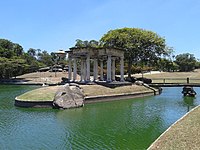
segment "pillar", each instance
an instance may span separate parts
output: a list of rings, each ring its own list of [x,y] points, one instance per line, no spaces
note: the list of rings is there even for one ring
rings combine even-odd
[[[107,62],[107,81],[109,82],[113,81],[111,79],[111,55],[108,55]]]
[[[115,81],[115,58],[112,58],[112,81]]]
[[[74,57],[73,68],[73,81],[75,81],[77,77],[77,68],[76,59]]]
[[[71,64],[72,66],[71,61],[72,61],[70,57],[69,59],[68,62],[69,60],[68,69],[68,76],[69,82],[71,80],[72,68]]]
[[[87,55],[86,62],[86,81],[90,81],[90,55]]]
[[[98,81],[98,58],[96,61],[96,78]]]
[[[86,81],[86,59],[84,59],[83,62],[83,80]]]
[[[103,81],[104,80],[103,77],[103,60],[100,60],[100,80]]]
[[[93,69],[93,73],[94,81],[98,80],[97,79],[98,73],[98,63],[97,59],[94,59]]]
[[[124,82],[124,57],[121,57],[120,60],[120,73],[121,77],[120,81],[123,82]]]
[[[84,80],[84,61],[85,60],[81,59],[81,69],[80,67],[81,71],[81,77],[80,82],[83,82]]]

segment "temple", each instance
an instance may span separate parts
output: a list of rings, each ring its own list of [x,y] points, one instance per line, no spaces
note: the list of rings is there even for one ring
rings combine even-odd
[[[116,61],[118,60],[120,63],[120,81],[124,83],[124,50],[112,48],[70,48],[70,51],[67,51],[69,64],[68,65],[68,79],[71,81],[78,81],[77,78],[77,73],[79,72],[80,77],[79,81],[82,82],[86,83],[92,81],[101,81],[112,82],[116,80]],[[104,74],[103,69],[104,71],[104,66],[106,66],[106,77]],[[78,71],[77,67],[79,63],[79,69]],[[72,67],[73,69],[73,76],[72,73]],[[100,71],[98,71],[98,68],[100,68]],[[90,67],[93,66],[93,68]],[[93,71],[90,70],[94,69],[93,70]]]

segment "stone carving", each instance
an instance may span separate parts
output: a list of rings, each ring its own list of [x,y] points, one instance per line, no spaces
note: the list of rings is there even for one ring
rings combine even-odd
[[[84,104],[84,95],[82,90],[79,85],[71,84],[72,85],[68,84],[67,84],[63,86],[61,86],[63,87],[59,89],[56,93],[54,98],[53,103],[54,108],[61,108],[65,109],[72,108],[82,107]]]

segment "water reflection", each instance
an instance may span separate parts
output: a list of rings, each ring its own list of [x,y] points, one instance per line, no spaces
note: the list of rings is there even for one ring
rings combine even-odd
[[[187,112],[189,112],[195,105],[194,106],[194,102],[196,98],[196,97],[183,96],[183,99],[184,103],[187,107]]]
[[[163,88],[163,91],[161,95],[147,97],[120,101],[91,104],[79,109],[59,110],[49,108],[41,109],[32,108],[28,109],[24,108],[19,108],[14,106],[14,97],[26,91],[34,88],[35,87],[23,86],[0,86],[0,149],[28,149],[32,150],[37,149],[145,149],[163,132],[173,123],[191,109],[200,104],[200,97],[197,93],[196,98],[188,97],[183,97],[181,92],[182,88],[178,87]],[[196,88],[195,91],[200,94],[200,88]]]

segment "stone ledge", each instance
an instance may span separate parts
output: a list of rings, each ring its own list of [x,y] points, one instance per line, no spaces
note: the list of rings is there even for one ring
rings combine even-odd
[[[85,99],[85,104],[93,103],[98,102],[110,101],[119,100],[127,99],[136,98],[148,96],[150,96],[154,95],[154,92],[152,91],[147,91],[145,92],[130,93],[120,94],[110,95],[94,96],[86,96]]]
[[[53,107],[53,101],[23,101],[15,99],[15,106],[21,107],[32,108],[44,108]]]

